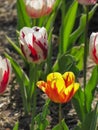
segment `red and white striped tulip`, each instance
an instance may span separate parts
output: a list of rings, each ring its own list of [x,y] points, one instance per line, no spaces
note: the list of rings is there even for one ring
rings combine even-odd
[[[97,0],[78,0],[79,3],[85,5],[91,5],[96,4]]]
[[[52,10],[53,6],[55,2],[55,0],[25,0],[26,8],[26,10],[29,16],[33,18],[38,18],[43,16],[46,15],[50,14]]]
[[[98,63],[98,32],[96,33],[92,33],[90,37],[89,50],[90,55],[93,60],[97,65]]]
[[[31,28],[27,27],[22,28],[20,31],[20,36],[19,40],[22,52],[26,58],[27,58],[28,62],[40,63],[46,59],[47,57],[48,51],[48,47],[47,32],[46,30],[43,26],[42,28],[38,27],[34,26],[36,27]]]
[[[4,93],[4,92],[6,89],[10,79],[11,75],[11,65],[8,59],[4,58],[6,59],[2,59],[1,55],[0,58],[0,94]]]

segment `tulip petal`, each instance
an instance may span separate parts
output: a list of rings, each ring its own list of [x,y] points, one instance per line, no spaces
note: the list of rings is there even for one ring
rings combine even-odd
[[[44,92],[45,92],[46,87],[47,83],[43,81],[38,81],[36,85]]]
[[[6,89],[7,85],[8,85],[11,73],[11,67],[10,62],[6,59],[2,59],[0,56],[0,74],[1,72],[0,77],[0,94],[2,94]]]
[[[63,89],[64,89],[65,86],[64,81],[61,74],[57,72],[53,73],[52,73],[47,76],[47,81],[50,81],[51,83],[51,87],[54,88],[55,84],[58,92],[59,92]]]
[[[75,82],[75,77],[73,73],[74,72],[65,72],[63,75],[63,76],[65,83],[66,88],[67,87],[73,83]]]

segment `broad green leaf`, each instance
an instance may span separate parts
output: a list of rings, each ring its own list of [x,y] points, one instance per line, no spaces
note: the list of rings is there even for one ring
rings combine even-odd
[[[98,66],[94,66],[96,67],[94,68],[90,79],[87,84],[85,88],[85,92],[86,100],[85,98],[86,102],[86,106],[87,112],[90,112],[91,110],[91,105],[94,98],[95,92],[96,88],[97,90],[98,78]]]
[[[18,130],[19,125],[19,121],[18,123],[17,121],[13,129],[14,130]]]
[[[83,63],[84,49],[84,45],[83,44],[80,46],[76,46],[72,48],[70,54],[74,57],[76,61],[76,65],[79,70],[82,70],[83,68]],[[81,57],[82,57],[82,58],[81,59]]]
[[[75,130],[98,130],[98,104],[97,104],[94,110],[90,112],[86,115],[85,120],[77,125],[74,129]]]
[[[97,125],[98,121],[98,105],[97,103],[95,110],[94,110],[88,114],[87,115],[83,123],[82,124],[81,130],[98,130],[97,127],[98,129],[98,123]]]
[[[70,35],[69,40],[69,42],[70,48],[74,42],[75,44],[75,42],[84,31],[85,30],[86,16],[85,14],[82,14],[80,18],[80,20],[79,27]],[[96,4],[89,13],[89,21],[90,21],[96,10],[98,6],[97,4]]]
[[[61,1],[57,0],[56,1],[54,5],[53,11],[52,12],[48,17],[47,22],[45,26],[48,31],[49,33],[52,27],[53,29],[55,19],[56,19],[57,14],[59,9],[61,5]]]
[[[30,27],[31,25],[31,20],[27,14],[26,12],[24,0],[17,0],[17,14],[18,20],[17,21],[18,27],[17,27],[19,31],[22,27],[26,26]]]
[[[81,126],[79,125],[78,125],[73,129],[76,130],[81,130]]]
[[[17,63],[17,61],[16,61],[11,57],[7,54],[5,52],[5,56],[9,59],[12,66],[15,74],[16,76],[16,78],[20,86],[21,94],[23,100],[23,104],[25,112],[26,114],[27,112],[27,106],[28,108],[27,103],[27,98],[28,96],[26,95],[29,95],[29,90],[28,92],[29,88],[28,90],[29,82],[29,80],[26,74],[22,69]]]
[[[13,58],[12,58],[7,54],[4,55],[10,60],[10,61],[14,71],[19,84],[20,84],[20,87],[23,92],[23,90],[27,92],[28,92],[28,88],[27,88],[29,84],[29,80],[26,74],[22,69]],[[25,89],[27,90],[24,90]],[[26,96],[26,95],[25,94],[25,96]]]
[[[7,54],[4,55],[9,59],[14,70],[17,77],[19,81],[19,82],[23,82],[24,85],[28,86],[29,80],[26,74],[22,69],[17,63],[14,59]]]
[[[35,119],[36,125],[36,130],[45,130],[46,128],[49,124],[49,123],[45,117],[43,120],[41,114],[38,114]]]
[[[73,29],[76,16],[78,6],[78,2],[76,1],[74,1],[71,6],[70,6],[68,11],[66,15],[65,16],[65,17],[62,22],[61,30],[60,34],[61,32],[60,40],[62,41],[60,42],[61,46],[60,49],[61,47],[61,52],[63,49],[63,53],[68,49],[69,43],[68,44],[70,33],[71,35],[72,29]]]
[[[52,130],[69,130],[69,129],[64,120],[63,119],[60,123],[55,126]]]
[[[37,114],[37,115],[34,120],[35,120],[36,124],[36,130],[45,130],[46,128],[49,124],[48,120],[46,119],[48,118],[46,118],[49,113],[49,106],[50,100],[48,100],[50,99],[46,100],[46,102],[44,106],[43,105],[42,113]]]
[[[76,67],[76,62],[73,56],[66,54],[65,54],[63,55],[57,59],[57,60],[54,65],[52,69],[52,71],[60,71],[58,72],[63,73],[67,71],[71,71],[75,73],[76,76],[78,73],[78,69]]]
[[[80,119],[81,123],[85,118],[86,112],[85,110],[85,108],[84,104],[85,106],[84,92],[84,90],[83,92],[81,88],[79,88],[79,89],[76,93],[72,100],[72,102],[73,104],[79,119]]]

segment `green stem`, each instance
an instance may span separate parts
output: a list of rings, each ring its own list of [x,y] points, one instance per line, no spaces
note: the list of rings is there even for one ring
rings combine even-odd
[[[86,95],[85,91],[86,83],[86,79],[87,65],[87,60],[88,46],[88,16],[89,10],[88,6],[85,7],[86,15],[86,20],[85,33],[85,39],[84,43],[85,41],[84,46],[84,100],[85,98],[84,103],[84,107],[85,113],[86,115]],[[85,120],[85,117],[84,118]]]
[[[36,100],[37,98],[36,87],[35,90],[33,97],[33,105],[32,114],[32,118],[30,130],[34,130],[34,118],[36,114]]]
[[[59,124],[61,122],[62,118],[62,106],[63,105],[59,104]]]
[[[36,99],[37,99],[36,84],[38,78],[38,73],[37,72],[39,71],[37,70],[38,69],[38,66],[36,64],[33,71],[34,71],[34,73],[33,76],[35,77],[33,78],[33,83],[31,87],[32,87],[31,92],[30,91],[31,95],[33,94],[33,108],[32,108],[32,121],[31,121],[31,127],[30,127],[30,130],[34,130],[34,118],[36,114]],[[32,96],[30,96],[31,98],[30,99],[31,99],[31,101],[30,102],[32,103]],[[32,92],[32,93],[31,92]]]
[[[87,58],[88,44],[87,38],[88,36],[88,15],[89,11],[88,10],[88,6],[86,6],[86,21],[85,32],[85,36],[84,49],[84,88],[85,90],[86,82],[86,76],[87,62]]]

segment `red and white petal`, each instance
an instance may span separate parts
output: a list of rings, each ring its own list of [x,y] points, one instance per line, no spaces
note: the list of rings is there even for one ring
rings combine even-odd
[[[97,65],[98,63],[98,33],[92,33],[90,37],[89,51],[91,57]]]
[[[0,64],[0,74],[1,72],[0,76],[0,94],[1,94],[5,91],[10,79],[11,75],[11,66],[10,62],[6,59],[1,59],[1,56],[0,59],[2,61],[1,65],[2,63],[2,67]],[[1,70],[2,70],[3,71],[1,71]]]

